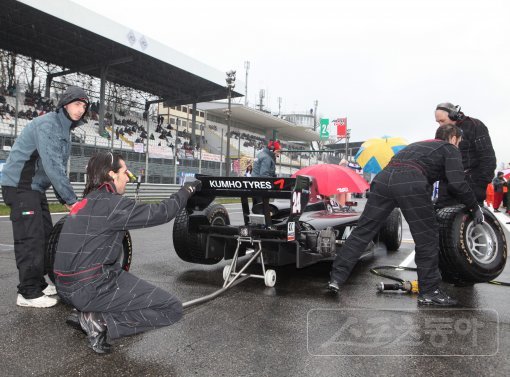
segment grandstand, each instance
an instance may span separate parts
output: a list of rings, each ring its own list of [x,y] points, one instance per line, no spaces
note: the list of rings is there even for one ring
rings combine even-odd
[[[84,181],[86,160],[98,149],[113,149],[124,154],[133,171],[145,174],[149,183],[173,183],[182,173],[198,173],[221,175],[225,170],[224,161],[227,139],[225,113],[227,104],[216,100],[226,98],[227,94],[223,73],[179,53],[121,25],[117,24],[74,3],[62,8],[57,1],[40,2],[33,0],[7,0],[0,17],[0,49],[61,67],[61,72],[47,72],[47,77],[42,78],[44,93],[28,90],[28,83],[6,84],[0,90],[4,103],[0,103],[0,160],[5,160],[15,139],[31,119],[53,109],[66,85],[74,80],[66,80],[66,75],[82,72],[95,80],[94,89],[86,88],[94,104],[86,124],[74,130],[72,136],[72,153],[69,171],[72,181]],[[234,160],[233,171],[240,174],[244,162],[253,160],[260,148],[271,138],[276,137],[281,140],[284,149],[308,149],[307,144],[318,139],[317,133],[269,114],[234,103],[232,109],[230,158]],[[105,105],[105,82],[146,93],[145,102],[133,107],[132,102],[126,107],[111,91],[108,103],[117,102],[119,107]],[[281,156],[278,170],[281,175],[289,175],[302,165],[316,162],[316,156],[294,153]],[[198,112],[190,119],[190,110],[196,107]],[[64,53],[70,44],[73,48],[73,54]],[[55,77],[63,76],[63,82],[55,82]],[[155,103],[161,103],[156,110],[150,106]],[[236,92],[232,92],[232,97],[241,96]]]
[[[198,108],[204,108],[205,118],[200,118],[205,122],[200,125],[200,147],[185,149],[186,145],[190,145],[190,136],[186,128],[179,130],[179,118],[175,118],[175,122],[161,123],[163,131],[170,125],[171,129],[162,138],[162,132],[158,132],[158,115],[153,115],[147,120],[143,118],[143,113],[130,112],[128,116],[116,112],[113,117],[107,112],[107,129],[109,133],[101,135],[96,114],[92,112],[84,125],[73,130],[72,135],[72,153],[70,169],[70,176],[73,181],[84,181],[86,161],[98,149],[114,149],[125,155],[132,169],[139,174],[145,169],[145,153],[138,153],[134,151],[136,143],[149,144],[150,183],[172,183],[183,173],[197,173],[220,175],[225,169],[221,156],[224,155],[226,140],[226,121],[217,115],[226,104],[220,103],[201,103]],[[231,133],[231,156],[233,160],[252,161],[258,152],[266,143],[264,128],[271,130],[265,122],[270,121],[282,122],[281,120],[256,110],[244,108],[251,113],[249,120],[238,111],[233,112],[233,125]],[[0,160],[6,159],[10,148],[14,141],[16,132],[20,133],[32,118],[18,117],[16,128],[15,112],[11,115],[4,111],[0,117]],[[290,175],[302,166],[318,162],[315,156],[283,153],[278,163],[277,172],[282,175]],[[41,102],[39,98],[20,92],[18,96],[18,114],[40,114],[44,112],[40,106],[25,104]],[[10,109],[15,109],[16,97],[4,93],[5,103]],[[283,149],[305,148],[301,143],[289,143],[283,139]],[[234,166],[233,171],[242,174],[243,163]],[[284,134],[291,132],[284,128],[296,126],[286,124],[282,129]],[[178,165],[173,156],[177,149]],[[113,133],[110,119],[114,119]],[[51,103],[57,103],[56,99],[50,99]]]

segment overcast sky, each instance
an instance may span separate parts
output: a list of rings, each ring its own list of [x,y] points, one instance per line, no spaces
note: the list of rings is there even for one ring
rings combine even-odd
[[[282,113],[310,110],[317,99],[319,115],[326,118],[347,117],[353,141],[388,135],[405,137],[409,142],[432,137],[437,126],[434,120],[434,108],[440,102],[449,101],[460,105],[466,114],[482,120],[489,129],[499,162],[510,163],[510,1],[506,0],[205,0],[158,1],[153,0],[80,0],[80,4],[152,38],[219,70],[235,69],[239,78],[244,81],[244,61],[250,61],[248,84],[248,99],[251,106],[257,101],[259,90],[266,89],[266,106],[278,112],[277,98],[282,96]],[[244,86],[235,88],[244,93]]]

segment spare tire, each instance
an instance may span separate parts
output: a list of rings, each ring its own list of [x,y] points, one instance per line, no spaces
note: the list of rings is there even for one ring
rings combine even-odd
[[[207,234],[203,233],[189,231],[189,215],[187,209],[183,208],[175,218],[173,228],[173,238],[174,248],[179,258],[187,262],[201,264],[215,264],[221,261],[223,257],[206,258]],[[213,204],[206,208],[203,212],[207,219],[209,225],[214,225],[219,226],[230,225],[228,212],[224,206],[217,204]]]
[[[395,208],[390,214],[381,228],[378,235],[378,240],[386,245],[388,251],[396,251],[400,248],[402,239],[402,216],[399,208]]]
[[[60,235],[63,226],[68,216],[64,216],[55,224],[50,234],[48,242],[48,246],[46,250],[46,254],[45,258],[46,268],[47,273],[50,279],[54,284],[55,280],[55,276],[53,270],[54,261]],[[122,268],[127,271],[129,270],[131,264],[132,258],[132,242],[131,237],[129,231],[126,231],[123,241]]]
[[[441,208],[437,213],[437,217],[440,228],[440,249],[439,266],[443,280],[450,283],[474,283],[487,282],[496,278],[503,270],[506,264],[507,252],[505,235],[498,221],[487,210],[483,209],[485,220],[481,225],[475,225],[472,219],[463,206]]]

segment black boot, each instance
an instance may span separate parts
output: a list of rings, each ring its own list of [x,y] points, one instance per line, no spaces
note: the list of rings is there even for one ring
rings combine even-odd
[[[89,347],[93,349],[96,353],[103,354],[111,352],[111,345],[106,342],[106,337],[107,333],[106,324],[102,317],[101,313],[89,312],[79,312],[79,320],[81,327],[87,335],[88,342]]]
[[[336,281],[332,279],[328,283],[328,287],[327,287],[330,292],[335,293],[335,294],[339,292],[339,288],[340,284]]]
[[[450,297],[444,292],[439,288],[438,288],[432,292],[428,293],[418,294],[418,304],[422,305],[445,306],[443,307],[450,306],[457,306],[458,302],[454,299]]]
[[[74,307],[66,319],[66,324],[72,327],[77,330],[84,331],[81,326],[79,318],[79,314],[80,312],[75,308]]]

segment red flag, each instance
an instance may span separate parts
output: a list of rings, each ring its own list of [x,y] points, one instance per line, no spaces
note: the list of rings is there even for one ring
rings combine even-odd
[[[337,130],[337,137],[346,137],[347,133],[347,118],[340,118],[336,120]]]

